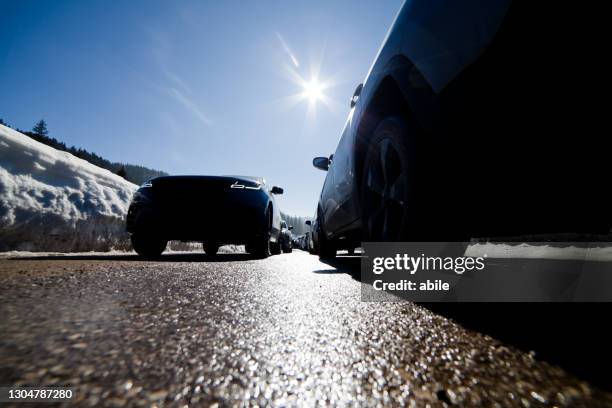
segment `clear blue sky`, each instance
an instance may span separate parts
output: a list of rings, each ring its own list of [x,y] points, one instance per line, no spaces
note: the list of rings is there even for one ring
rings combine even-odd
[[[311,166],[311,157],[333,153],[349,109],[349,100],[356,85],[363,80],[403,0],[299,1],[93,1],[75,1],[0,0],[0,117],[12,126],[29,130],[40,117],[47,121],[51,137],[97,153],[110,160],[139,164],[177,174],[239,174],[264,176],[269,183],[286,188],[281,203],[284,211],[297,215],[312,215],[325,175]],[[319,100],[298,97],[305,91],[298,78],[310,81],[313,75],[327,86]]]

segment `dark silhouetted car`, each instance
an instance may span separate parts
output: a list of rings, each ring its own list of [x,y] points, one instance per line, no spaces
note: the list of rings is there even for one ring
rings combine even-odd
[[[279,242],[281,250],[286,253],[291,253],[293,248],[292,236],[291,231],[293,228],[292,226],[288,226],[284,220],[281,223],[281,231],[279,237]]]
[[[292,238],[292,242],[293,248],[297,248],[302,249],[304,237],[305,236],[301,235],[299,236],[295,236]]]
[[[313,159],[314,167],[328,171],[318,203],[319,251],[322,257],[334,257],[337,249],[352,249],[362,241],[465,241],[472,237],[495,237],[566,232],[575,233],[608,233],[611,224],[610,205],[606,187],[611,171],[606,144],[607,114],[598,94],[608,73],[601,63],[606,13],[589,6],[555,3],[467,0],[463,1],[419,0],[404,2],[363,84],[358,86],[350,103],[352,107],[334,155]],[[571,21],[582,22],[575,30]]]
[[[310,231],[307,232],[307,241],[308,239],[307,248],[308,252],[312,254],[318,254],[318,244],[319,230],[317,217],[312,220],[308,220],[304,223],[310,227]]]
[[[202,242],[207,256],[216,254],[220,246],[226,244],[244,244],[248,252],[260,257],[280,253],[279,235],[281,218],[279,209],[275,201],[274,194],[283,194],[283,189],[276,187],[269,189],[263,178],[238,176],[168,176],[156,178],[143,184],[134,195],[128,211],[127,220],[127,231],[131,233],[131,239],[134,250],[140,255],[148,257],[159,256],[164,250],[169,240],[191,241]]]

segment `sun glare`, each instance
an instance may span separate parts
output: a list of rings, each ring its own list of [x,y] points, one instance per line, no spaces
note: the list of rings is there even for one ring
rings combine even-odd
[[[303,84],[303,94],[312,104],[323,97],[323,88],[316,78],[313,78],[312,80]]]
[[[310,64],[306,63],[298,62],[297,58],[279,33],[276,34],[285,52],[288,56],[290,60],[283,64],[284,72],[285,76],[294,84],[296,93],[289,95],[278,100],[285,108],[290,109],[300,104],[306,105],[306,121],[313,122],[316,120],[316,113],[322,106],[331,112],[336,113],[341,112],[340,108],[344,107],[330,96],[330,90],[339,84],[338,80],[335,76],[327,77],[321,74],[321,67],[323,63],[322,54],[320,58],[311,60]]]
[[[337,114],[345,111],[346,107],[331,97],[331,88],[335,87],[344,82],[337,73],[332,76],[328,76],[329,72],[324,74],[321,70],[326,47],[311,55],[310,60],[298,59],[298,55],[290,46],[280,32],[275,33],[280,46],[283,58],[282,65],[283,73],[295,86],[296,93],[283,97],[278,100],[284,108],[291,109],[299,104],[306,104],[306,121],[314,123],[317,111],[322,106],[330,112]]]

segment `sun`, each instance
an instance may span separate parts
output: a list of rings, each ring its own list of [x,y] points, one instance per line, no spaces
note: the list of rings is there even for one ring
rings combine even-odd
[[[318,78],[314,78],[309,81],[303,83],[303,96],[308,99],[311,103],[315,103],[318,100],[322,99],[324,95],[323,94],[323,87],[321,83],[316,79]]]
[[[278,100],[285,108],[290,109],[300,104],[304,104],[307,108],[306,115],[309,122],[316,120],[316,113],[320,108],[320,104],[334,114],[340,112],[341,105],[334,99],[329,94],[330,89],[338,85],[337,79],[333,77],[323,78],[319,74],[319,68],[320,64],[315,64],[314,68],[311,68],[310,76],[304,76],[293,66],[285,66],[285,75],[295,86],[296,93],[289,95]]]

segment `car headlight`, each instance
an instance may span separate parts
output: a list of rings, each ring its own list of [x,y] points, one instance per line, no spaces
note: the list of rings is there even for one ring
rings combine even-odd
[[[132,198],[132,204],[139,204],[144,203],[150,201],[152,193],[152,182],[148,181],[143,183],[139,189],[135,192]]]
[[[231,189],[235,189],[260,190],[261,188],[261,184],[256,182],[242,181],[235,181],[230,187]]]

